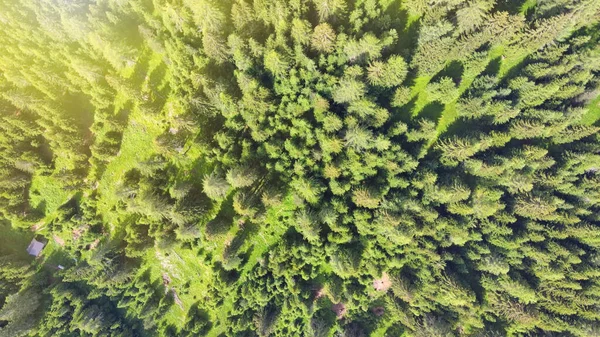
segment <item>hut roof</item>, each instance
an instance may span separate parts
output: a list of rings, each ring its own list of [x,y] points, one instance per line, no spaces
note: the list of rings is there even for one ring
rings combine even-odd
[[[40,242],[33,238],[30,244],[27,249],[27,252],[31,255],[38,257],[40,254],[45,245],[44,243]]]

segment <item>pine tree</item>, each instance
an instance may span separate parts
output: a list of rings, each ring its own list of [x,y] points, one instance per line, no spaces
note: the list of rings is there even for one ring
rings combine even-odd
[[[311,39],[311,44],[314,49],[320,52],[329,53],[333,51],[334,43],[335,45],[336,34],[332,27],[326,23],[321,23],[314,28]]]
[[[222,178],[217,175],[215,171],[205,177],[203,181],[203,189],[207,196],[208,196],[212,199],[217,199],[215,200],[222,199],[226,195],[228,190],[230,186],[225,179]]]

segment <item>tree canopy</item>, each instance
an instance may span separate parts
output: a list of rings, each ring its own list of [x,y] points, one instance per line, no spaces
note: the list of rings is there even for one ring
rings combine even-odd
[[[211,336],[384,337],[600,336],[600,19],[600,0],[497,1],[493,0],[159,0],[20,1],[0,0],[0,277],[0,336]],[[25,249],[33,236],[49,241],[38,259],[26,255]]]

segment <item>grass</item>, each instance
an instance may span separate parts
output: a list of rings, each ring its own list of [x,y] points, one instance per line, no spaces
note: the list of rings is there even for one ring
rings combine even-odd
[[[28,257],[26,249],[32,238],[33,234],[22,229],[18,229],[12,228],[9,223],[4,223],[0,222],[0,232],[2,235],[0,238],[0,254],[3,255],[16,254],[19,258],[23,259]]]
[[[104,216],[104,222],[110,224],[111,233],[115,230],[114,226],[117,221],[116,213],[111,210],[118,203],[119,199],[116,195],[117,187],[121,179],[126,172],[136,167],[138,163],[150,159],[157,151],[153,140],[164,131],[165,125],[164,121],[160,115],[151,114],[141,110],[138,105],[134,102],[132,111],[129,116],[128,123],[123,135],[120,150],[117,156],[108,164],[99,181],[99,190],[98,213]],[[148,81],[154,71],[157,71],[160,65],[161,56],[150,51],[145,51],[149,53],[147,62],[146,81]],[[114,99],[115,115],[120,111],[126,109],[132,102],[132,98],[123,93],[118,93]]]
[[[154,139],[164,132],[166,125],[163,114],[154,114],[143,111],[137,104],[137,99],[129,97],[127,93],[119,92],[113,99],[115,115],[124,110],[130,110],[120,146],[120,151],[108,164],[101,174],[98,183],[98,194],[97,211],[101,216],[113,235],[119,230],[120,219],[118,213],[112,209],[121,201],[117,194],[119,184],[126,172],[137,167],[139,163],[149,159],[158,152]],[[180,327],[184,324],[188,310],[196,302],[205,297],[213,278],[214,270],[199,257],[197,249],[183,248],[179,247],[163,248],[157,246],[152,249],[148,249],[139,270],[140,274],[149,269],[152,281],[158,280],[162,283],[163,274],[169,275],[171,282],[168,286],[176,291],[182,303],[183,309],[175,303],[169,310],[165,318],[168,323]],[[56,216],[56,211],[73,197],[72,193],[65,190],[63,184],[57,179],[51,176],[36,175],[32,179],[30,191],[30,205],[43,211],[46,216],[40,224],[49,224]],[[147,67],[146,76],[142,87],[148,87],[154,79],[160,90],[169,84],[167,73],[155,80],[151,75],[161,74],[162,55],[152,54],[147,59]],[[202,150],[197,144],[192,144],[184,156],[179,156],[176,163],[181,172],[204,170],[196,167],[198,158],[204,157]],[[45,235],[49,242],[43,252],[44,257],[68,256],[68,251],[56,243],[43,225],[37,233]],[[25,232],[14,244],[14,249],[20,251],[25,249],[33,234]],[[52,233],[65,241],[66,249],[72,242],[72,228],[66,228],[59,233]],[[121,70],[121,76],[134,76],[135,67],[127,67]],[[264,253],[269,247],[265,245],[258,254]],[[217,313],[213,313],[213,321],[218,320]],[[250,260],[257,261],[259,257],[254,255]],[[169,109],[168,98],[167,103],[162,109]],[[51,261],[45,258],[42,263],[47,264]],[[85,251],[83,255],[88,256],[91,252]],[[88,195],[91,191],[87,190],[84,194]]]
[[[256,240],[245,242],[241,249],[252,249],[250,256],[241,270],[239,279],[242,283],[245,277],[254,267],[270,248],[276,244],[285,233],[288,228],[282,218],[284,217],[291,216],[296,207],[291,196],[287,196],[280,206],[271,208],[267,211],[265,223],[266,227],[262,228],[260,233],[255,236]],[[217,316],[219,324],[216,325],[208,332],[207,337],[217,337],[223,332],[227,322],[227,315],[233,308],[236,293],[230,293],[225,299],[218,316]]]
[[[379,324],[377,328],[371,332],[370,337],[387,337],[386,333],[389,328],[396,322],[392,320],[388,319],[383,322],[384,323]]]
[[[417,77],[414,82],[414,84],[411,88],[411,96],[412,98],[416,97],[415,105],[413,109],[413,116],[417,116],[428,103],[426,88],[428,84],[432,77],[428,76],[424,76],[422,77]]]
[[[456,102],[461,95],[469,88],[474,80],[484,69],[480,69],[482,70],[473,72],[471,76],[462,78],[458,88],[458,92],[456,99],[446,104],[437,123],[436,132],[436,136],[429,142],[428,147],[432,146],[440,135],[444,133],[451,124],[455,121],[458,116],[458,113],[456,109]],[[418,78],[416,82],[414,90],[419,90],[419,96],[415,105],[414,115],[418,115],[422,112],[424,107],[429,103],[425,89],[430,79]],[[489,53],[488,62],[494,59],[499,51],[496,48]]]
[[[453,124],[458,117],[458,113],[456,105],[457,101],[472,84],[479,74],[485,70],[485,66],[480,69],[476,69],[470,72],[469,76],[461,78],[458,88],[458,93],[455,99],[445,105],[436,126],[436,136],[429,141],[428,147],[433,146],[439,137],[448,130],[449,126]],[[527,52],[515,53],[510,53],[505,46],[499,45],[491,48],[488,53],[486,66],[495,59],[502,58],[500,64],[497,76],[501,79],[509,75],[510,71],[522,63],[525,58],[529,55]],[[412,89],[413,97],[418,96],[413,111],[413,116],[417,116],[422,112],[424,107],[431,103],[427,98],[426,87],[432,77],[421,77],[416,79]],[[593,119],[597,115],[600,119],[600,107],[598,107],[598,111],[588,118]]]
[[[46,215],[54,213],[58,208],[70,199],[71,193],[65,190],[63,184],[57,179],[51,176],[34,175],[32,179],[30,190],[30,204],[32,207],[43,211]]]
[[[117,220],[117,214],[111,210],[120,201],[116,194],[119,183],[126,172],[137,167],[137,163],[147,160],[157,152],[154,142],[155,138],[162,133],[163,129],[160,122],[151,116],[141,113],[138,109],[134,109],[130,116],[128,125],[124,132],[120,152],[108,165],[101,178],[99,184],[99,188],[98,213],[104,216],[104,222],[110,224],[111,233],[115,230],[114,226]]]
[[[196,249],[176,247],[163,249],[155,247],[148,251],[139,270],[140,274],[149,268],[152,281],[158,280],[162,282],[163,273],[169,276],[171,282],[168,286],[176,291],[182,303],[183,309],[176,304],[172,305],[166,315],[165,320],[169,323],[181,328],[185,322],[187,312],[191,306],[205,296],[214,277],[212,267],[208,265],[199,257]],[[153,141],[163,130],[161,122],[152,116],[146,115],[134,108],[130,116],[129,122],[124,132],[120,153],[109,163],[100,180],[98,190],[98,213],[103,215],[105,223],[109,224],[113,234],[119,221],[118,214],[110,210],[119,202],[117,187],[125,172],[136,167],[138,163],[148,159],[158,152]],[[241,249],[252,250],[242,271],[242,275],[250,272],[264,254],[277,242],[287,229],[280,220],[280,216],[289,215],[295,207],[292,203],[291,198],[287,198],[282,205],[267,212],[267,229],[262,228],[255,241],[245,241]],[[37,207],[43,207],[48,215],[43,222],[47,223],[53,219],[53,213],[73,196],[64,191],[59,181],[49,176],[37,176],[33,178],[31,204]],[[228,294],[220,313],[211,312],[213,322],[218,322],[210,332],[208,336],[218,336],[224,329],[226,322],[226,313],[233,309],[234,294]],[[191,170],[196,163],[196,159],[203,155],[202,150],[196,145],[192,145],[184,158],[176,163],[182,171]],[[214,254],[222,254],[226,241],[234,238],[240,231],[237,226],[233,226],[226,236],[213,242]],[[49,237],[49,242],[44,251],[45,257],[64,250]],[[69,244],[71,232],[67,229],[61,233],[55,233]],[[117,100],[124,99],[119,96]],[[40,232],[44,232],[43,227]]]
[[[592,125],[596,123],[600,118],[600,94],[599,96],[589,102],[587,106],[588,110],[586,114],[584,115],[582,119],[582,123],[585,125]]]
[[[207,285],[212,282],[213,272],[212,268],[200,262],[195,250],[178,247],[163,249],[156,247],[153,249],[149,249],[145,257],[143,267],[139,270],[143,271],[150,267],[151,277],[154,280],[158,279],[162,281],[163,274],[167,275],[172,282],[167,286],[175,290],[182,303],[183,309],[176,304],[172,305],[165,318],[167,322],[181,328],[185,322],[187,312],[192,305],[203,298],[207,292]]]
[[[171,307],[165,318],[167,322],[181,328],[185,322],[187,310],[196,302],[204,298],[213,279],[213,268],[199,257],[197,249],[177,247],[162,249],[155,247],[145,255],[143,265],[140,272],[150,268],[152,280],[161,280],[164,272],[173,281],[169,286],[176,290],[183,305],[183,310],[176,304]],[[246,274],[248,274],[271,247],[276,244],[288,229],[281,217],[290,216],[296,207],[293,203],[292,198],[288,196],[279,207],[275,207],[267,211],[265,225],[252,241],[247,240],[240,246],[240,251],[252,250],[240,273],[239,279],[243,281]],[[217,337],[225,330],[227,315],[233,308],[236,293],[232,292],[224,295],[225,299],[218,312],[211,313],[213,322],[217,322],[209,332],[207,336]],[[232,226],[226,234],[211,241],[212,246],[202,248],[212,251],[214,257],[220,258],[228,241],[232,240],[244,230],[238,226]],[[189,288],[183,290],[188,283]]]
[[[112,234],[118,231],[119,215],[112,210],[119,202],[117,191],[120,182],[126,172],[137,167],[139,163],[149,159],[159,152],[153,140],[162,133],[166,127],[162,116],[145,113],[135,106],[129,117],[129,122],[124,132],[119,153],[107,166],[100,179],[99,186],[98,213],[102,214],[104,222],[109,225]],[[212,282],[212,268],[204,264],[198,256],[196,249],[191,249],[178,247],[162,248],[155,245],[154,249],[149,249],[140,268],[140,273],[149,269],[152,281],[159,280],[162,284],[163,274],[167,275],[172,282],[167,286],[175,290],[182,303],[183,310],[177,303],[171,306],[165,318],[167,322],[178,327],[182,327],[189,309],[194,303],[205,296],[208,284]],[[197,145],[193,145],[188,150],[185,157],[176,162],[180,172],[186,172],[193,169],[197,159],[202,157],[202,152]],[[154,53],[148,60],[147,81],[152,77],[153,72],[158,71],[163,58]],[[115,111],[126,108],[130,102],[129,98],[123,95],[116,95],[115,100]],[[164,77],[160,85],[163,86]],[[168,104],[162,108],[168,108]]]

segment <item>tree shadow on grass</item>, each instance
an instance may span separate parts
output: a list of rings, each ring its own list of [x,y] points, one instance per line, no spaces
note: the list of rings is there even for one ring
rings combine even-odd
[[[385,29],[394,29],[398,34],[398,38],[397,42],[393,47],[389,49],[390,54],[398,54],[404,57],[407,62],[410,62],[411,56],[410,51],[414,50],[418,40],[420,24],[419,20],[409,23],[409,16],[407,11],[401,8],[401,0],[393,0],[387,7],[383,14],[383,18],[389,18],[389,24],[386,25]]]
[[[161,63],[159,67],[154,70],[150,75],[149,79],[149,83],[154,92],[154,102],[162,107],[165,103],[168,95],[171,89],[169,85],[162,85],[164,79],[168,74],[168,68],[165,63]]]
[[[240,276],[240,274],[238,270],[226,270],[221,262],[215,262],[212,266],[212,268],[217,275],[218,275],[219,279],[229,285],[231,285],[235,283],[239,280]]]
[[[442,103],[435,101],[430,103],[429,103],[419,112],[418,117],[419,118],[425,118],[434,122],[437,124],[439,120],[440,119],[445,106]]]
[[[182,328],[182,332],[186,332],[190,335],[198,336],[202,336],[206,334],[212,327],[211,319],[207,311],[199,307],[199,303],[195,303],[188,311],[186,316],[187,318],[184,327]]]
[[[490,61],[484,70],[481,74],[481,75],[486,76],[497,76],[499,73],[502,61],[502,57],[496,57]]]
[[[458,118],[451,124],[450,124],[446,130],[440,138],[449,138],[455,136],[464,136],[470,134],[472,130],[481,130],[481,127],[488,124],[482,124],[482,122],[477,120],[469,119],[464,119]]]
[[[46,214],[48,207],[47,209],[47,204],[46,200],[42,200],[34,209],[35,211],[40,213],[41,214]],[[39,195],[39,193],[38,191],[34,191],[33,194]]]
[[[451,78],[456,85],[460,84],[464,70],[464,67],[461,61],[454,60],[447,65],[444,69],[439,72],[431,79],[430,83],[438,82],[442,77],[447,77]]]
[[[387,123],[387,128],[392,127],[399,122],[409,123],[412,118],[412,111],[414,110],[418,96],[415,96],[407,103],[402,106],[397,108],[392,111],[391,116]]]
[[[208,239],[212,239],[223,236],[229,231],[233,224],[236,214],[233,208],[233,196],[231,195],[225,200],[224,200],[220,206],[220,210],[216,217],[207,223],[205,229],[205,233]]]
[[[259,230],[259,226],[255,224],[250,223],[246,223],[243,228],[237,234],[231,242],[225,249],[223,256],[224,263],[228,263],[233,260],[235,265],[237,266],[236,269],[241,269],[248,261],[252,251],[252,249],[247,249],[244,247],[246,242],[255,236]]]

